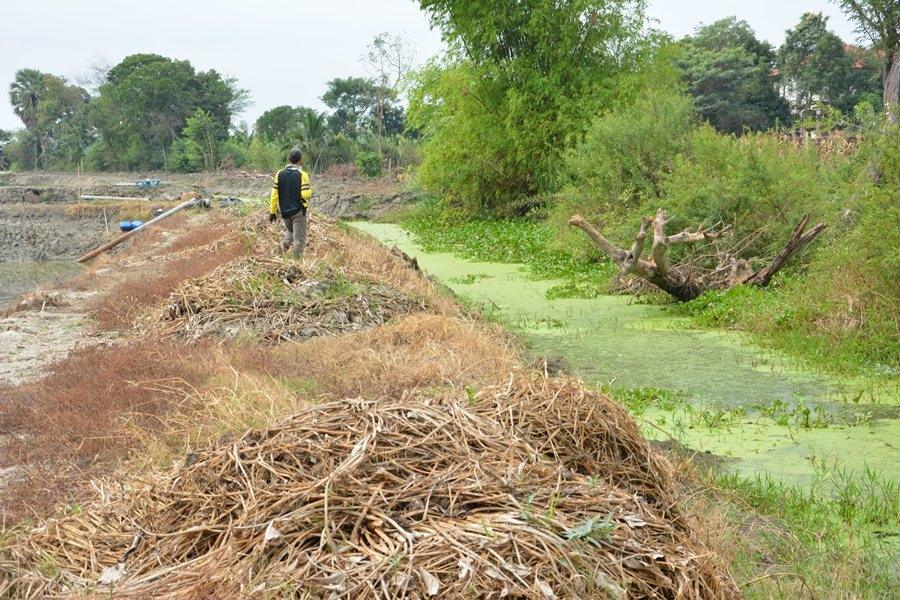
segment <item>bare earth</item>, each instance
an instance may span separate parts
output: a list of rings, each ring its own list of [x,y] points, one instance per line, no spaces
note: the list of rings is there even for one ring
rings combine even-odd
[[[25,296],[36,299],[37,303],[25,310],[18,311],[0,320],[0,384],[18,384],[37,379],[46,371],[47,366],[63,358],[76,348],[101,344],[111,339],[111,334],[98,332],[91,319],[86,316],[88,301],[96,292],[81,292],[62,291],[53,293],[51,297],[55,299],[52,306],[45,306],[41,301],[41,293]]]

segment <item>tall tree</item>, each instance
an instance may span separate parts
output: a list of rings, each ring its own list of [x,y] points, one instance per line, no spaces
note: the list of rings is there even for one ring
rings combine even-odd
[[[856,23],[858,32],[869,40],[882,56],[883,99],[886,106],[888,118],[895,122],[900,118],[900,0],[834,0]]]
[[[410,103],[411,124],[424,133],[427,149],[420,172],[421,180],[434,191],[483,211],[517,206],[526,209],[525,198],[554,190],[560,179],[560,156],[581,136],[592,116],[603,110],[612,99],[615,77],[632,67],[641,44],[644,29],[643,0],[500,0],[493,2],[473,2],[469,0],[420,0],[420,5],[454,51],[447,65],[433,64],[422,72]]]
[[[254,133],[268,141],[273,141],[285,146],[298,142],[301,136],[301,128],[308,114],[317,114],[314,109],[303,106],[292,107],[287,105],[283,105],[265,111],[257,120],[254,127]]]
[[[403,111],[395,104],[401,86],[405,81],[412,66],[413,54],[411,45],[399,34],[382,33],[376,36],[368,48],[365,57],[366,65],[376,84],[375,91],[376,95],[373,114],[377,136],[379,156],[382,154],[382,140],[388,133],[386,123],[391,117],[396,118],[398,111],[401,116]]]
[[[682,73],[701,115],[720,131],[739,134],[745,130],[764,130],[779,122],[790,121],[790,110],[786,101],[778,94],[772,72],[775,60],[774,51],[770,45],[757,39],[755,33],[746,22],[730,17],[697,29],[693,36],[686,37],[681,43],[682,51],[676,63]]]
[[[39,102],[45,95],[47,91],[44,74],[34,69],[22,69],[16,72],[14,80],[10,85],[9,96],[14,112],[22,121],[26,128],[32,127],[36,121]]]
[[[63,78],[31,69],[21,69],[10,86],[10,100],[17,115],[21,118],[26,129],[18,135],[16,148],[17,152],[16,162],[27,168],[42,168],[54,163],[74,162],[80,158],[91,136],[86,114],[89,97],[84,89],[71,85]]]
[[[844,43],[838,36],[827,29],[827,17],[819,13],[805,13],[796,27],[788,31],[784,42],[778,52],[778,67],[786,85],[793,92],[795,108],[802,111],[809,108],[817,101],[821,101],[845,111],[849,111],[872,90],[866,88],[867,82],[870,87],[872,80],[859,72],[867,66],[859,63],[847,52]]]
[[[215,71],[197,73],[189,62],[174,60],[156,54],[139,54],[127,57],[107,73],[107,83],[101,86],[94,119],[106,149],[108,163],[115,168],[166,168],[171,146],[181,134],[189,119],[200,108],[215,121],[220,130],[227,130],[234,114],[246,101],[246,92],[237,88],[234,81],[223,77]]]
[[[328,82],[326,92],[322,97],[323,102],[333,111],[328,120],[330,126],[335,133],[342,133],[352,138],[356,138],[360,133],[369,130],[371,124],[369,119],[379,99],[384,93],[375,82],[369,79],[360,77],[335,78]]]

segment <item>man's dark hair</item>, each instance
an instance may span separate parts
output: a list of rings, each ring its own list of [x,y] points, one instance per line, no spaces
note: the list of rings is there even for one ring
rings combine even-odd
[[[295,164],[299,163],[302,159],[302,151],[298,148],[294,148],[290,150],[288,158],[291,164]]]

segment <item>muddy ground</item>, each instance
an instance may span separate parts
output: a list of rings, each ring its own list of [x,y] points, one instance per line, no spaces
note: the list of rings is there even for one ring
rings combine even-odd
[[[213,174],[181,175],[148,173],[136,174],[105,174],[77,175],[62,173],[31,172],[5,175],[0,180],[0,261],[68,260],[76,258],[110,236],[117,234],[119,220],[145,218],[153,208],[164,207],[179,199],[182,193],[196,191],[205,197],[266,198],[271,190],[272,180],[269,174]],[[351,177],[323,177],[313,177],[314,210],[338,218],[369,219],[402,207],[414,201],[415,195],[396,183],[386,180],[368,180]],[[80,201],[81,194],[143,198],[148,200],[146,208],[125,210],[121,207],[111,206],[106,211],[82,206],[95,202],[98,206],[111,201]],[[115,184],[157,177],[163,181],[159,189],[145,190]],[[133,214],[137,210],[144,214]]]

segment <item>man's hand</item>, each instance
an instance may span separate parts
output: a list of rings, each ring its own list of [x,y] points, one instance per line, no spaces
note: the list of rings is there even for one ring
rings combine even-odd
[[[277,214],[273,213],[270,213],[269,218],[269,222],[271,223],[275,223],[277,219]]]

